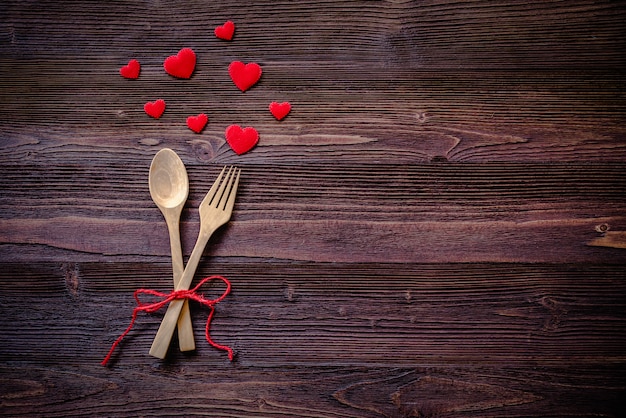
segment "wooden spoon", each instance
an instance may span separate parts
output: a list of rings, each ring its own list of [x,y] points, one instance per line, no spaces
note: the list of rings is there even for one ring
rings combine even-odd
[[[169,148],[164,148],[155,155],[151,164],[149,174],[149,186],[152,199],[162,212],[168,227],[172,261],[174,286],[175,290],[184,272],[183,260],[179,229],[180,216],[184,205],[187,199],[189,190],[189,183],[185,166],[177,154]],[[179,346],[181,351],[190,351],[195,349],[195,345],[188,301],[185,299],[177,324],[178,328]]]

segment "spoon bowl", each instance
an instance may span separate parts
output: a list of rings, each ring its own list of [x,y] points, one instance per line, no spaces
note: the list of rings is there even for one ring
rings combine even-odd
[[[175,290],[183,274],[184,269],[179,228],[180,216],[189,193],[189,185],[188,176],[183,162],[175,152],[168,148],[164,148],[155,155],[151,164],[149,174],[149,186],[151,197],[162,213],[165,219],[168,228],[172,260],[174,286]],[[190,351],[195,349],[192,324],[187,299],[184,304],[178,319],[178,326],[179,346],[182,351]]]
[[[150,167],[149,178],[149,187],[152,198],[156,205],[163,211],[163,209],[172,209],[183,205],[187,199],[189,190],[189,183],[187,173],[184,164],[175,152],[168,148],[164,148],[157,153],[153,159]]]

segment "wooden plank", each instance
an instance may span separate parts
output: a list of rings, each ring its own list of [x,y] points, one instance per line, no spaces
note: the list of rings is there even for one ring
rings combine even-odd
[[[0,98],[5,105],[0,110],[0,130],[3,134],[1,162],[70,162],[77,154],[101,164],[155,152],[162,146],[172,147],[201,161],[223,163],[291,164],[295,161],[306,163],[411,164],[436,160],[467,162],[513,161],[622,161],[626,158],[624,76],[622,72],[528,71],[480,71],[468,72],[395,70],[383,67],[366,68],[356,73],[349,63],[312,64],[303,69],[288,63],[263,63],[264,75],[260,85],[243,96],[227,77],[228,61],[211,63],[210,68],[200,69],[192,80],[174,80],[162,71],[162,56],[154,56],[148,63],[140,80],[124,80],[117,73],[124,59],[81,63],[66,59],[40,62],[4,61],[2,66],[16,72],[0,79]],[[255,126],[261,138],[256,149],[240,158],[225,143],[224,130],[232,123]],[[293,106],[293,112],[282,122],[275,121],[266,107],[274,100],[289,100]],[[143,112],[143,103],[163,97],[169,105],[161,119],[155,121]],[[186,116],[206,112],[210,121],[202,135],[194,134],[185,125]]]
[[[139,322],[117,352],[111,369],[98,364],[117,335],[127,326],[134,302],[131,294],[136,287],[167,288],[171,268],[164,263],[3,264],[0,273],[0,313],[5,320],[0,323],[1,401],[6,414],[61,416],[78,409],[87,414],[113,416],[143,413],[190,415],[205,407],[208,414],[222,415],[230,411],[242,416],[290,414],[300,416],[459,416],[542,416],[553,413],[562,416],[619,415],[624,406],[624,343],[626,327],[623,272],[621,265],[402,264],[323,264],[248,262],[219,260],[203,268],[199,275],[221,273],[233,280],[233,293],[217,306],[211,334],[216,341],[236,347],[237,355],[234,363],[202,341],[201,334],[207,311],[191,306],[199,344],[197,352],[185,355],[174,352],[163,362],[146,355],[160,315],[140,315]],[[206,290],[208,297],[219,289]]]
[[[314,2],[305,8],[291,2],[247,5],[245,13],[234,5],[181,2],[174,12],[168,6],[145,2],[79,6],[60,1],[41,10],[20,2],[6,3],[2,23],[7,35],[0,47],[0,130],[3,134],[1,161],[69,159],[78,152],[107,161],[154,150],[157,146],[176,146],[204,161],[283,163],[294,160],[411,163],[445,159],[452,161],[622,161],[626,158],[623,53],[626,48],[622,25],[626,11],[618,2],[581,0],[573,2],[518,3],[452,2]],[[241,160],[225,144],[223,131],[231,123],[252,124],[262,133],[258,149]],[[242,96],[226,75],[227,64],[235,59],[257,60],[265,70],[258,88]],[[184,46],[194,47],[199,55],[197,70],[192,80],[174,80],[162,71],[163,59]],[[238,22],[237,42],[225,43],[213,37],[210,29],[230,17]],[[295,110],[282,124],[275,123],[266,108],[271,100],[291,100]],[[211,122],[203,135],[195,135],[184,126],[185,116],[207,111]],[[160,96],[170,104],[162,120],[155,121],[143,114],[143,104]],[[122,80],[117,70],[131,58],[139,58],[144,65],[139,81]],[[273,30],[284,35],[276,46]],[[118,20],[118,16],[132,15],[130,22]]]
[[[446,367],[423,365],[408,368],[360,367],[291,367],[283,371],[272,368],[251,370],[247,368],[203,366],[186,367],[171,365],[107,370],[86,366],[78,373],[70,367],[40,367],[18,366],[0,369],[0,381],[9,382],[7,386],[0,385],[3,409],[0,413],[15,416],[36,416],[61,417],[79,413],[94,416],[124,417],[133,414],[164,416],[183,415],[258,417],[352,417],[357,418],[422,416],[455,417],[461,415],[469,417],[542,417],[553,415],[565,417],[595,416],[620,417],[624,411],[622,378],[623,368],[586,367],[562,368],[475,367],[471,366]]]
[[[61,55],[84,59],[125,53],[131,55],[151,53],[170,54],[185,46],[201,48],[208,46],[225,55],[268,60],[286,60],[298,62],[347,61],[358,63],[380,63],[388,66],[461,69],[466,68],[617,68],[623,66],[626,44],[623,35],[623,23],[626,13],[621,2],[588,0],[531,2],[505,1],[494,3],[479,1],[378,2],[317,0],[304,5],[286,0],[248,3],[243,7],[237,3],[210,3],[196,1],[178,1],[175,7],[168,3],[142,2],[107,4],[81,4],[81,8],[70,2],[56,2],[40,9],[23,2],[5,2],[2,25],[6,32],[0,55],[42,59]],[[224,43],[213,36],[212,29],[229,18],[237,23],[236,42]]]
[[[623,363],[626,324],[622,265],[466,264],[365,264],[269,262],[243,262],[217,258],[201,265],[196,278],[221,273],[233,282],[233,293],[216,306],[217,313],[212,326],[212,339],[235,348],[238,367],[279,367],[299,365],[411,367],[416,364],[468,364],[556,366],[567,364]],[[167,292],[171,285],[171,265],[164,263],[39,263],[30,265],[3,263],[0,284],[2,294],[0,334],[4,336],[0,360],[41,364],[98,364],[119,334],[127,327],[135,303],[131,293],[138,288],[150,288]],[[116,366],[153,364],[147,353],[162,315],[141,315],[135,329],[114,357]],[[207,362],[225,367],[229,362],[225,354],[201,342],[207,311],[193,305],[192,311],[198,342],[197,355],[186,356],[173,351],[168,361],[190,365]],[[203,291],[207,297],[218,297],[224,287],[215,285]]]
[[[558,262],[623,262],[626,256],[622,251],[585,244],[598,234],[592,231],[598,222],[614,221],[625,222],[626,217],[544,220],[524,222],[504,221],[479,223],[470,221],[360,222],[331,220],[271,221],[242,221],[233,223],[216,233],[205,254],[215,256],[289,259],[303,261],[336,262]],[[63,217],[43,220],[0,220],[3,260],[10,261],[29,259],[31,253],[16,253],[15,249],[25,245],[37,246],[37,252],[47,252],[47,247],[72,251],[72,260],[114,260],[135,259],[139,256],[169,257],[167,237],[159,224],[139,221],[107,220],[73,217]],[[196,235],[186,235],[185,249],[191,248]],[[191,224],[184,229],[196,234],[199,228],[197,224]],[[40,257],[54,259],[55,251]]]
[[[330,168],[325,166],[245,166],[234,215],[228,226],[218,232],[209,244],[207,254],[214,256],[255,257],[331,262],[624,262],[626,255],[622,250],[585,245],[601,235],[595,230],[599,224],[608,224],[618,230],[626,227],[626,171],[623,164],[581,165],[521,165],[511,164],[465,165],[430,164],[398,167],[374,166]],[[37,246],[38,257],[54,257],[56,250],[69,250],[73,261],[137,259],[142,256],[168,258],[170,252],[165,224],[160,213],[149,197],[147,177],[150,155],[141,157],[142,164],[113,164],[107,167],[22,165],[6,166],[0,185],[2,192],[3,217],[0,221],[0,242],[4,242],[2,254],[6,261],[30,260],[30,252],[14,251],[15,246]],[[190,198],[183,213],[182,236],[184,254],[189,254],[198,232],[197,207],[220,167],[190,164],[188,168],[191,184]],[[67,260],[67,253],[60,253],[58,260]]]

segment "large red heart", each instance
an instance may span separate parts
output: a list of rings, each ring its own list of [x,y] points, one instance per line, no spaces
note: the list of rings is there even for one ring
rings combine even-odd
[[[195,132],[199,133],[203,130],[207,123],[208,122],[208,118],[206,114],[202,113],[196,116],[189,116],[186,121],[188,128]]]
[[[285,118],[290,111],[291,110],[291,106],[289,102],[277,103],[278,102],[273,102],[269,105],[269,109],[273,116],[279,121]]]
[[[189,48],[184,48],[179,51],[177,55],[173,55],[166,58],[163,65],[166,72],[175,77],[185,79],[189,79],[194,71],[196,62],[196,56],[193,50]]]
[[[166,105],[165,100],[159,99],[153,102],[149,102],[145,103],[144,107],[144,111],[150,116],[157,119],[161,117],[164,112]]]
[[[140,71],[140,62],[135,59],[131,59],[126,66],[123,66],[119,71],[122,77],[130,79],[134,79],[138,78]]]
[[[258,133],[253,127],[247,127],[243,129],[237,125],[231,125],[226,129],[225,134],[226,139],[232,149],[239,155],[245,153],[253,148],[257,143],[259,138]]]
[[[231,21],[227,21],[222,25],[215,28],[214,32],[217,38],[230,41],[233,37],[235,29],[235,24]]]
[[[239,61],[234,61],[229,65],[228,70],[230,76],[234,83],[240,90],[244,92],[258,82],[262,73],[261,67],[255,63],[251,63],[245,64]]]

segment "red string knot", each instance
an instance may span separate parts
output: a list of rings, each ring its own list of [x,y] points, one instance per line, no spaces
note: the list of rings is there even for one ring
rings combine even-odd
[[[234,352],[230,347],[216,343],[210,338],[210,326],[215,310],[215,305],[224,299],[230,292],[231,288],[231,284],[225,277],[215,275],[205,278],[200,281],[197,286],[189,290],[174,290],[169,293],[164,293],[149,289],[138,289],[133,293],[138,306],[133,309],[131,321],[128,327],[118,338],[113,344],[107,355],[101,363],[104,366],[108,363],[115,349],[126,335],[130,332],[135,322],[139,312],[145,312],[152,313],[159,310],[174,300],[179,299],[186,299],[195,301],[209,308],[210,309],[205,328],[205,336],[208,343],[215,348],[228,352],[228,358],[232,361],[234,357]],[[226,289],[217,299],[207,299],[201,294],[197,293],[200,287],[213,280],[220,280],[226,285]],[[163,299],[153,303],[143,303],[139,298],[140,295],[147,295]]]

